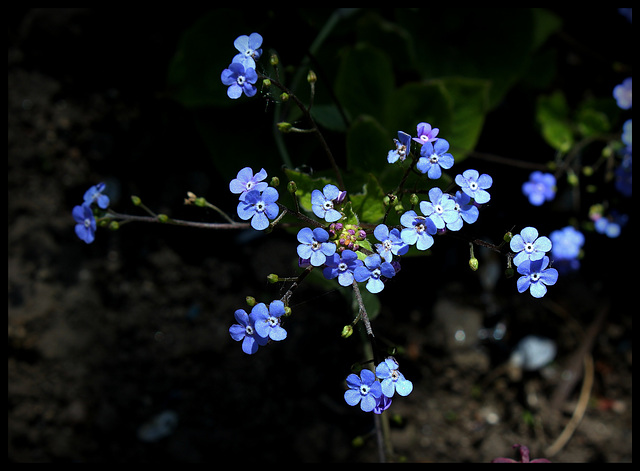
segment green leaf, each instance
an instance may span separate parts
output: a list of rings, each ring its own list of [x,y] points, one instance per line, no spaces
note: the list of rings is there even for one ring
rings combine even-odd
[[[383,203],[383,199],[385,194],[377,179],[374,174],[369,173],[365,184],[363,185],[361,193],[351,194],[350,199],[353,205],[355,211],[359,216],[361,222],[374,223],[381,221],[384,216],[386,208]]]
[[[536,118],[541,128],[542,136],[549,145],[562,152],[566,152],[570,149],[574,142],[572,130],[569,119],[569,109],[565,98],[562,92],[557,91],[549,95],[543,95],[538,98],[536,106]]]
[[[361,115],[352,125],[347,134],[346,148],[347,162],[347,172],[382,172],[389,165],[386,158],[388,151],[394,148],[393,139],[374,117],[367,115]]]
[[[355,119],[360,115],[365,114],[380,118],[386,102],[394,87],[394,76],[390,60],[386,55],[370,45],[359,44],[345,50],[339,65],[335,85],[335,92],[339,101],[348,112],[351,118]]]

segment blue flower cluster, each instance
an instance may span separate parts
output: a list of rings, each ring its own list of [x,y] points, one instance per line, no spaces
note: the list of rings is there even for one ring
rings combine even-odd
[[[583,233],[571,226],[567,226],[561,229],[550,232],[550,237],[552,244],[552,253],[554,261],[554,266],[562,273],[566,273],[578,269],[580,265],[580,260],[581,250],[585,240]]]
[[[346,378],[346,382],[348,387],[344,394],[344,398],[347,403],[352,406],[360,405],[361,410],[380,414],[391,406],[392,398],[396,392],[402,396],[407,396],[413,391],[413,385],[411,381],[407,380],[399,370],[399,365],[393,357],[389,357],[376,366],[375,373],[365,368],[360,372],[360,376],[353,373]]]
[[[513,236],[510,242],[510,248],[515,254],[513,261],[517,268],[518,273],[522,275],[517,281],[517,289],[521,293],[529,289],[532,296],[538,298],[542,297],[546,294],[547,290],[546,286],[555,284],[558,278],[558,271],[554,268],[549,268],[550,258],[545,254],[552,249],[552,242],[548,237],[544,236],[538,237],[538,231],[533,227],[525,227],[520,233]]]
[[[253,33],[250,35],[241,35],[234,41],[234,45],[238,52],[233,58],[231,64],[221,72],[221,80],[224,85],[228,86],[227,92],[228,98],[237,99],[244,93],[246,96],[251,97],[255,95],[257,91],[255,84],[258,80],[258,76],[256,70],[256,61],[262,55],[262,51],[261,47],[263,39],[261,35],[257,33]]]
[[[252,168],[246,167],[238,172],[237,177],[230,182],[229,187],[230,191],[235,194],[239,194],[239,202],[237,208],[237,213],[240,218],[245,221],[249,220],[252,227],[257,230],[264,230],[270,225],[269,221],[274,219],[278,216],[279,208],[277,201],[279,197],[278,191],[263,181],[267,176],[266,170],[262,169],[254,175]]]
[[[103,193],[106,187],[105,183],[100,183],[89,188],[85,193],[83,199],[83,203],[74,207],[72,211],[72,216],[76,222],[75,229],[76,235],[87,244],[91,243],[95,240],[96,222],[93,212],[92,205],[95,205],[104,211],[109,206],[110,200],[108,196]]]

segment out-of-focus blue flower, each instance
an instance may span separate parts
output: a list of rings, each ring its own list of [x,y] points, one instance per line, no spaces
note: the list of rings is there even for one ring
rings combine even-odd
[[[410,151],[411,139],[410,135],[402,131],[398,131],[398,138],[393,140],[397,148],[389,151],[387,157],[388,163],[394,163],[399,160],[403,162]]]
[[[430,142],[426,142],[422,147],[420,153],[420,157],[415,167],[422,173],[426,173],[429,179],[437,179],[441,177],[442,173],[442,169],[448,169],[453,166],[454,160],[452,154],[448,153],[449,143],[444,139],[438,139],[434,143]]]
[[[530,174],[529,180],[522,185],[522,192],[529,200],[530,204],[537,206],[541,205],[546,201],[550,201],[555,197],[556,189],[556,180],[553,174],[549,173],[544,173],[540,171],[535,171]]]
[[[613,90],[613,96],[616,101],[618,106],[622,109],[627,110],[632,108],[632,77],[627,77],[622,83],[615,86]]]
[[[237,99],[244,93],[247,97],[253,97],[257,92],[255,85],[258,79],[256,71],[250,67],[246,68],[242,63],[234,62],[228,68],[223,70],[221,74],[221,80],[224,85],[228,86],[227,92],[228,98]]]
[[[492,186],[492,179],[489,175],[485,174],[480,175],[478,171],[473,169],[469,169],[455,177],[455,182],[459,185],[461,190],[468,195],[473,198],[476,203],[481,204],[487,203],[490,199],[490,195],[486,190]]]
[[[521,293],[529,289],[532,296],[536,298],[541,298],[547,293],[547,285],[554,285],[558,278],[558,271],[554,268],[547,268],[550,262],[549,257],[545,256],[537,260],[526,260],[520,264],[517,268],[518,273],[522,275],[517,281],[517,290]]]
[[[261,56],[263,50],[259,47],[262,45],[263,39],[261,35],[257,33],[253,33],[250,35],[240,35],[234,42],[234,47],[240,52],[233,58],[232,62],[241,63],[247,68],[255,69],[256,65],[255,61]]]
[[[413,138],[413,140],[421,144],[424,144],[428,142],[433,142],[438,140],[437,136],[439,132],[439,128],[432,128],[431,124],[424,122],[422,122],[417,125],[417,137]]]
[[[535,371],[549,364],[555,357],[557,350],[556,344],[553,340],[533,335],[528,335],[519,341],[512,353],[509,360],[511,365],[530,371]]]
[[[628,215],[624,214],[620,214],[616,212],[613,212],[607,216],[599,217],[594,223],[594,227],[596,232],[603,234],[611,238],[617,238],[621,232],[621,228],[628,222]]]
[[[328,222],[334,222],[338,220],[342,217],[341,213],[334,209],[334,201],[338,199],[342,194],[336,185],[326,184],[322,191],[315,189],[312,191],[311,198],[312,210],[317,217],[324,219]]]
[[[72,211],[72,215],[75,221],[76,221],[75,230],[77,236],[86,243],[89,244],[93,242],[95,238],[96,222],[92,211],[89,204],[82,204],[74,207]]]
[[[578,258],[585,240],[584,234],[571,226],[567,226],[561,229],[553,231],[549,236],[552,243],[552,249],[551,254],[554,261],[554,265],[562,274],[579,268],[580,262]]]

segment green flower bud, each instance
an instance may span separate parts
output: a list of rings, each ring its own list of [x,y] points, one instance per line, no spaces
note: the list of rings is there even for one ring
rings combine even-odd
[[[290,132],[290,131],[292,127],[291,123],[285,122],[279,122],[281,123],[277,123],[277,127],[280,132],[286,133]]]
[[[411,205],[417,205],[419,202],[419,198],[417,194],[413,193],[410,197],[410,201]]]
[[[114,231],[119,229],[119,225],[120,226],[118,221],[110,221],[108,227],[109,229]]]
[[[287,189],[291,194],[295,194],[297,190],[297,186],[295,182],[296,181],[289,181],[287,185]]]
[[[279,280],[279,278],[277,274],[272,274],[274,273],[270,274],[267,277],[268,282],[274,284],[272,283],[277,283]]]
[[[135,206],[139,206],[141,204],[141,200],[138,196],[132,195],[131,198],[132,202]]]
[[[309,70],[307,77],[308,84],[309,83],[315,83],[317,80],[317,76],[313,70]]]
[[[274,66],[278,65],[279,61],[277,54],[273,53],[271,55],[269,60],[271,65]]]
[[[265,78],[262,83],[263,83],[263,87],[268,88],[270,88],[271,84],[271,80]]]
[[[169,217],[165,214],[158,214],[157,217],[158,221],[162,223],[165,223],[169,221]]]
[[[290,316],[292,312],[291,308],[289,306],[285,306],[284,311],[284,316]]]
[[[505,269],[505,277],[508,279],[512,278],[514,276],[515,272],[514,268],[512,267],[507,267],[509,268]]]
[[[279,186],[279,178],[277,176],[273,176],[271,180],[271,185],[272,187],[276,187]]]
[[[473,257],[469,259],[469,267],[470,267],[472,271],[476,271],[478,269],[479,263],[477,258]]]
[[[283,92],[280,96],[281,101],[283,102],[287,102],[289,99],[289,94]]]
[[[341,335],[342,338],[347,338],[351,336],[353,332],[353,328],[352,325],[345,325],[343,328]]]
[[[251,296],[246,296],[246,298],[245,299],[248,306],[251,307],[255,306],[256,302],[255,298]]]
[[[513,234],[511,232],[507,232],[503,237],[503,240],[507,243],[509,243],[513,237]]]

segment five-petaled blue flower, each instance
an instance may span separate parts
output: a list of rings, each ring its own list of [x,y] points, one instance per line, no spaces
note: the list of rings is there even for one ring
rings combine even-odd
[[[269,225],[269,219],[275,219],[279,212],[279,207],[277,203],[279,196],[278,191],[272,187],[268,187],[262,192],[256,190],[252,190],[246,193],[244,199],[239,202],[237,209],[238,216],[243,220],[247,220],[251,219],[251,226],[257,230],[265,230]]]
[[[346,382],[349,389],[344,394],[345,401],[353,407],[359,403],[362,410],[366,412],[370,412],[374,410],[382,393],[381,385],[374,373],[367,369],[363,369],[359,376],[352,373],[347,377]]]
[[[551,250],[552,246],[551,240],[547,236],[538,237],[538,232],[536,228],[528,226],[524,228],[521,233],[513,236],[510,242],[510,249],[517,254],[513,260],[514,264],[518,266],[526,260],[534,261],[543,258],[547,252]]]
[[[454,223],[460,216],[456,208],[456,201],[448,194],[444,194],[441,189],[437,187],[434,187],[429,190],[429,195],[430,201],[424,201],[420,202],[420,209],[423,214],[433,221],[437,229],[444,229],[446,224]]]
[[[304,260],[308,259],[313,266],[320,266],[324,264],[328,256],[332,256],[336,251],[336,245],[332,242],[327,242],[329,238],[328,232],[322,228],[316,228],[312,231],[309,227],[305,227],[298,232],[297,239],[300,243],[297,248],[297,252],[300,258]]]
[[[244,64],[237,62],[232,62],[228,68],[223,70],[221,74],[221,80],[223,84],[228,86],[227,92],[228,98],[236,99],[240,97],[244,91],[245,96],[251,97],[255,95],[258,89],[254,86],[258,79],[256,71],[250,67],[245,68]]]
[[[254,190],[261,192],[265,190],[268,186],[268,183],[263,181],[267,176],[267,172],[263,169],[254,175],[253,170],[249,167],[245,167],[238,172],[237,177],[230,182],[229,187],[230,191],[235,194],[240,194],[239,199],[243,200],[247,192]]]
[[[338,283],[342,286],[350,286],[354,280],[354,272],[357,267],[361,266],[363,262],[359,260],[357,254],[353,251],[348,249],[344,249],[341,254],[335,253],[332,255],[327,257],[325,263],[326,267],[323,270],[323,275],[328,279],[338,278]]]
[[[89,244],[93,242],[95,238],[96,222],[92,211],[89,204],[84,204],[75,206],[72,211],[72,216],[76,222],[75,231],[77,236],[86,243]]]
[[[325,219],[328,222],[334,222],[338,220],[342,217],[341,213],[334,209],[334,200],[337,200],[341,196],[341,192],[335,185],[327,184],[322,191],[314,189],[311,196],[312,210],[317,217]]]
[[[415,245],[418,250],[427,250],[433,245],[434,241],[432,235],[437,232],[437,228],[432,220],[423,216],[418,216],[414,210],[404,212],[400,219],[400,223],[405,227],[401,231],[401,237],[404,242],[409,245]]]
[[[255,326],[255,320],[253,316],[254,311],[258,305],[256,305],[252,310],[251,314],[247,314],[243,309],[236,310],[234,314],[236,320],[239,324],[234,324],[229,328],[229,332],[234,341],[242,341],[242,351],[247,354],[252,354],[256,353],[259,347],[267,344],[268,338],[258,335]]]
[[[375,294],[383,290],[384,284],[380,277],[390,278],[395,275],[395,270],[392,264],[388,262],[383,262],[379,254],[373,254],[368,256],[364,261],[364,264],[356,268],[354,272],[354,279],[358,282],[362,282],[367,281],[366,287],[368,291]]]
[[[454,208],[458,215],[456,219],[451,222],[447,222],[446,226],[448,230],[457,231],[461,229],[464,222],[471,224],[477,221],[479,211],[477,207],[470,203],[471,199],[469,195],[460,191],[457,191],[454,200],[455,203]]]
[[[556,189],[556,180],[553,174],[549,173],[544,173],[540,171],[533,171],[529,177],[529,181],[522,184],[522,192],[529,200],[530,204],[536,206],[540,206],[546,201],[550,201],[555,197]]]
[[[422,173],[426,173],[430,179],[437,179],[441,177],[442,173],[442,169],[448,169],[452,167],[454,162],[453,156],[447,152],[449,148],[449,143],[444,139],[438,139],[435,143],[427,142],[422,146],[420,153],[420,157],[415,167]]]
[[[478,171],[473,169],[468,169],[463,172],[462,175],[458,174],[455,178],[455,182],[459,185],[462,191],[474,199],[476,203],[481,204],[487,203],[490,199],[490,194],[485,190],[491,187],[493,181],[489,175],[485,174],[480,175]]]
[[[521,293],[529,289],[532,296],[536,298],[541,298],[546,294],[547,290],[546,286],[555,284],[558,278],[558,271],[554,268],[547,268],[550,262],[549,257],[545,256],[537,260],[526,260],[520,264],[517,268],[518,273],[522,275],[517,281],[517,290]]]
[[[410,135],[402,131],[398,131],[398,138],[393,140],[396,146],[396,149],[390,150],[387,156],[388,163],[394,163],[399,160],[403,162],[410,151],[411,139]]]
[[[255,60],[261,56],[263,50],[259,47],[262,45],[263,39],[261,35],[257,33],[253,33],[250,35],[240,35],[234,42],[234,47],[240,52],[233,58],[232,62],[243,64],[245,67],[255,69],[256,65]]]
[[[258,336],[276,341],[280,341],[285,339],[287,335],[286,330],[281,327],[281,316],[285,314],[285,309],[284,304],[281,300],[276,300],[271,302],[268,308],[264,303],[256,304],[253,308],[251,314],[253,318],[255,330]]]
[[[382,392],[386,397],[391,398],[395,392],[402,396],[406,396],[411,393],[413,389],[413,385],[411,381],[407,380],[399,370],[399,366],[395,359],[391,357],[388,357],[376,367],[376,375],[381,381],[381,386]]]
[[[400,256],[406,254],[409,247],[402,239],[399,229],[392,227],[391,232],[385,224],[379,224],[374,230],[374,235],[380,243],[375,245],[377,251],[386,262],[392,262],[393,255]]]
[[[429,142],[433,142],[438,140],[437,136],[439,132],[439,128],[432,128],[430,124],[425,122],[422,122],[417,125],[417,137],[412,139],[415,141],[423,145]]]
[[[100,209],[106,209],[110,202],[109,196],[102,194],[106,187],[105,183],[100,183],[89,188],[85,193],[83,199],[84,199],[84,203],[90,206],[95,201]]]

